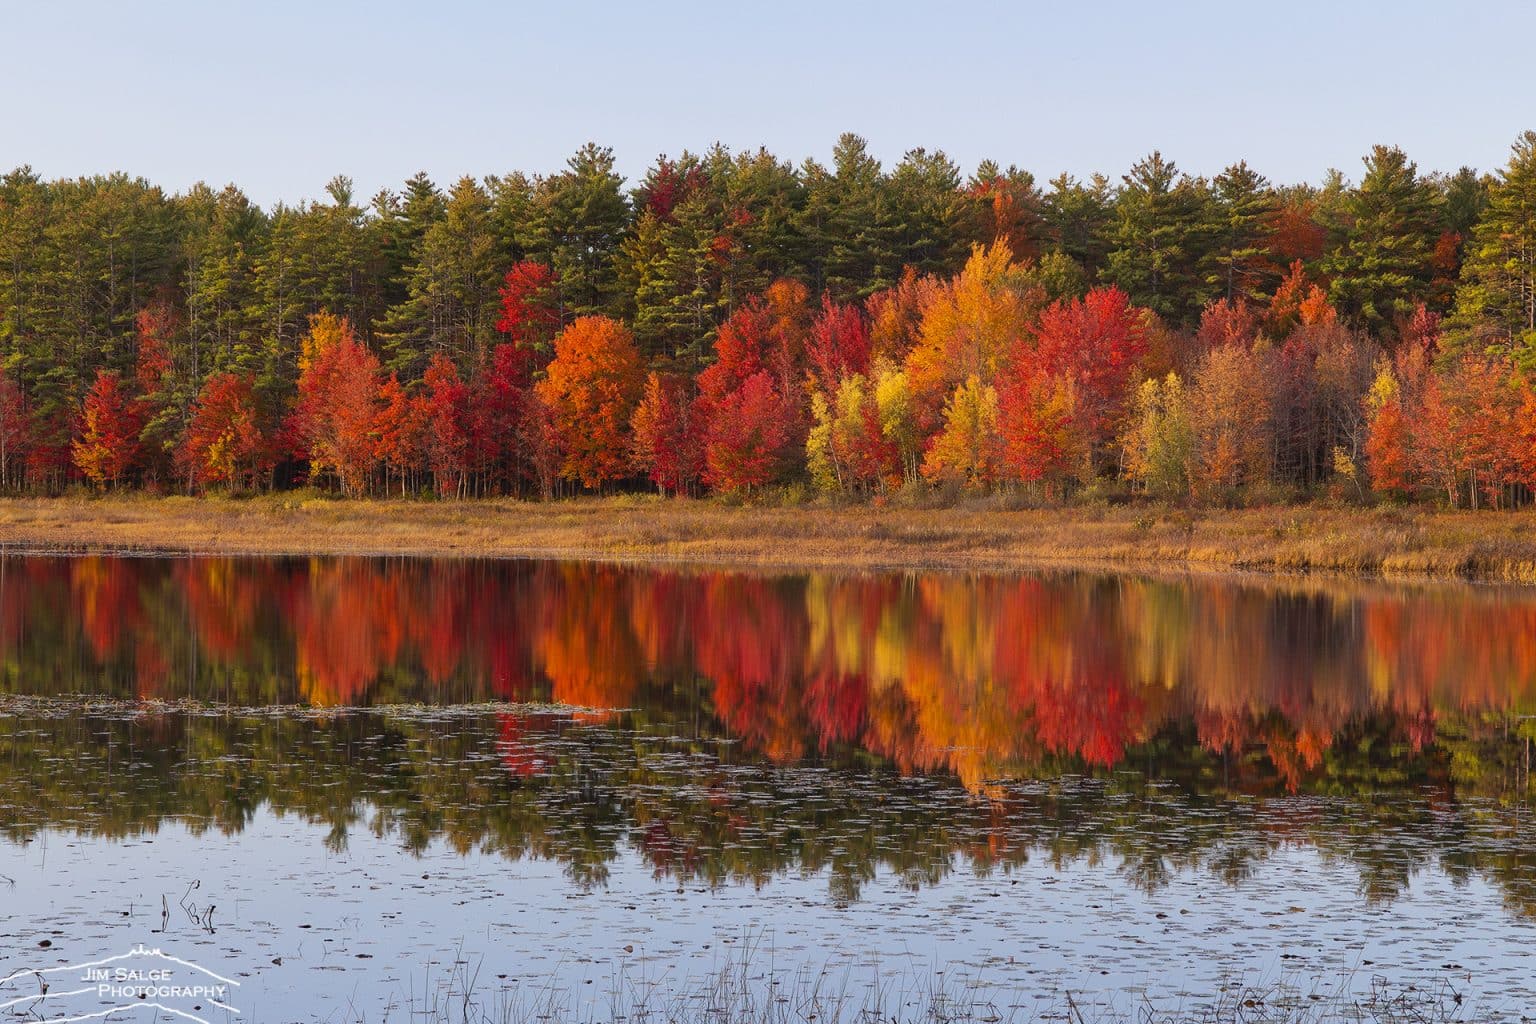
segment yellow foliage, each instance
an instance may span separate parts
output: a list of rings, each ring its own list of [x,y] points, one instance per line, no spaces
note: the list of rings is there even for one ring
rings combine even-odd
[[[355,334],[348,319],[323,311],[309,316],[309,330],[300,340],[298,368],[302,375],[319,355],[345,340],[352,340]]]
[[[1001,454],[1001,440],[998,427],[998,400],[996,391],[991,385],[983,385],[977,375],[972,375],[954,391],[944,408],[944,426],[924,459],[923,472],[929,479],[957,482],[970,487],[983,487],[996,480]]]
[[[1401,390],[1399,382],[1389,359],[1384,356],[1377,360],[1376,375],[1371,386],[1366,395],[1365,404],[1368,411],[1373,414],[1386,406],[1399,400]]]
[[[1043,297],[1038,287],[1027,284],[1023,268],[1013,262],[1013,254],[1005,242],[999,242],[989,247],[976,246],[961,273],[933,293],[922,312],[918,343],[907,358],[907,369],[914,392],[921,398],[935,402],[971,376],[993,381],[1001,370],[1015,342],[1026,334]]]

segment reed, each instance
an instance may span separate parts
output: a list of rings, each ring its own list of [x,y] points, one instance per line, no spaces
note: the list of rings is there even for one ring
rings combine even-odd
[[[456,955],[453,967],[397,1008],[420,1024],[1034,1024],[1052,1021],[1079,1024],[1460,1024],[1505,1019],[1493,1010],[1472,1010],[1462,991],[1448,979],[1417,985],[1347,972],[1331,979],[1294,976],[1254,983],[1231,980],[1215,985],[1209,995],[1182,995],[1174,1004],[1144,995],[1123,997],[1066,989],[1036,991],[990,984],[968,971],[884,971],[878,963],[840,960],[818,968],[777,966],[770,947],[748,940],[707,975],[672,984],[653,975],[642,962],[621,963],[603,987],[563,987],[552,979],[526,984],[487,981],[482,962]]]

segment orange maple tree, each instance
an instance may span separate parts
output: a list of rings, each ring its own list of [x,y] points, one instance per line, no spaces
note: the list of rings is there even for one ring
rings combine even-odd
[[[629,329],[619,322],[604,316],[580,317],[554,339],[554,360],[548,365],[546,377],[536,385],[537,394],[549,408],[564,449],[561,475],[591,489],[629,474],[629,426],[645,384],[643,364]]]

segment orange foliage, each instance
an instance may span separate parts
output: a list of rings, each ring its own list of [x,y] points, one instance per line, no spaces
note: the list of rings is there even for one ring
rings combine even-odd
[[[310,464],[312,477],[331,471],[340,480],[344,493],[355,494],[366,490],[376,459],[372,435],[381,374],[379,359],[358,340],[349,321],[323,312],[310,317],[310,330],[302,340],[297,402],[293,416],[293,429]]]
[[[1037,288],[1027,285],[1008,245],[1000,242],[987,248],[975,247],[963,270],[955,278],[941,284],[923,307],[918,341],[907,357],[906,366],[924,433],[932,433],[938,426],[943,404],[961,384],[973,376],[986,384],[996,379],[1021,339],[1028,336],[1035,312],[1044,298]]]
[[[629,474],[629,424],[643,392],[645,379],[642,362],[630,331],[620,323],[603,316],[588,316],[577,319],[554,339],[554,356],[545,378],[535,388],[551,413],[564,450],[561,475],[591,489]]]

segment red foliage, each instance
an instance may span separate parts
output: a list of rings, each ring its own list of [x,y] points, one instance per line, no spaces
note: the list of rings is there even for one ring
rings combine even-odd
[[[1406,321],[1398,326],[1398,349],[1422,352],[1426,360],[1432,361],[1438,353],[1441,323],[1441,315],[1428,310],[1424,303],[1418,303],[1414,312]]]
[[[138,392],[145,397],[154,395],[165,387],[166,380],[173,367],[169,349],[169,340],[176,327],[174,310],[167,303],[157,302],[140,311],[135,319],[138,342],[138,349],[135,375]]]
[[[125,386],[117,371],[102,370],[98,375],[84,403],[81,433],[72,446],[73,462],[86,478],[98,485],[116,485],[133,465],[141,450],[139,436],[142,425],[140,405]]]
[[[176,457],[192,487],[213,483],[226,483],[239,488],[252,479],[262,467],[266,451],[252,381],[248,376],[231,373],[219,373],[210,377],[201,389]]]
[[[537,487],[541,497],[548,498],[552,496],[561,468],[563,453],[555,412],[542,398],[537,389],[531,389],[526,396],[518,437],[520,448],[526,459],[528,474]]]
[[[1372,484],[1377,490],[1407,492],[1413,486],[1413,464],[1409,449],[1409,437],[1401,406],[1396,400],[1384,403],[1374,414],[1369,422],[1368,435],[1364,446]]]
[[[1327,298],[1327,292],[1308,277],[1301,260],[1297,259],[1292,263],[1288,274],[1276,290],[1271,300],[1265,323],[1270,337],[1277,339],[1286,337],[1296,325],[1306,326],[1327,325],[1337,322],[1337,315]]]
[[[516,264],[507,272],[500,290],[501,302],[501,316],[496,326],[498,331],[509,336],[511,343],[533,353],[547,353],[560,324],[558,297],[558,277],[547,265],[534,261],[523,261]]]
[[[74,465],[72,437],[74,430],[74,418],[63,408],[49,415],[35,416],[32,420],[24,456],[26,481],[28,486],[45,490],[58,487],[64,483]]]
[[[1040,253],[1036,237],[1040,229],[1040,212],[1027,186],[998,174],[992,178],[974,183],[968,190],[969,196],[985,206],[984,222],[974,241],[986,244],[1006,243],[1018,259],[1032,259]]]
[[[27,455],[30,423],[24,396],[20,387],[6,375],[4,368],[0,365],[0,489],[10,486],[16,479]]]
[[[689,489],[699,479],[703,461],[702,440],[694,422],[695,406],[689,400],[687,379],[653,373],[649,374],[644,395],[632,419],[634,460],[637,468],[645,472],[663,493],[680,493]]]
[[[453,361],[445,353],[437,353],[429,363],[424,378],[424,387],[416,414],[422,426],[424,450],[439,493],[445,496],[463,496],[469,467],[470,440],[466,424],[469,389],[463,382]]]
[[[868,323],[857,306],[837,304],[824,296],[822,311],[812,325],[806,348],[808,361],[817,384],[826,396],[835,396],[840,381],[853,374],[867,374],[870,365],[871,339]]]
[[[749,489],[775,480],[786,456],[804,440],[804,411],[799,400],[810,319],[805,303],[806,289],[797,282],[780,280],[763,295],[741,306],[722,326],[716,340],[716,361],[698,376],[699,395],[691,409],[692,427],[704,435],[704,479],[710,486],[723,490]],[[854,354],[862,343],[855,337],[847,340]]]
[[[1121,413],[1138,363],[1148,347],[1142,310],[1132,306],[1126,293],[1114,286],[1091,289],[1081,300],[1060,299],[1040,314],[1033,357],[1046,374],[1069,379],[1075,392],[1076,420],[1086,436],[1098,442],[1109,438]],[[1017,353],[1016,359],[1027,360],[1031,355],[1025,350]]]
[[[1316,203],[1311,200],[1284,204],[1269,219],[1268,249],[1270,256],[1284,266],[1299,262],[1317,259],[1325,251],[1327,232],[1316,220]]]
[[[380,386],[381,369],[378,358],[357,339],[348,320],[321,314],[311,318],[311,332],[305,344],[305,355],[298,383],[298,396],[291,422],[291,432],[310,462],[312,476],[333,471],[347,494],[365,491],[377,457],[372,432]]]
[[[698,381],[701,393],[716,399],[739,387],[758,370],[770,371],[781,394],[790,394],[802,379],[806,348],[811,322],[805,286],[793,280],[778,280],[761,295],[747,302],[722,324],[716,343],[716,362],[701,373]]]
[[[381,387],[372,430],[375,459],[385,468],[386,478],[395,474],[401,479],[403,491],[407,476],[419,463],[421,457],[423,424],[420,415],[421,407],[412,400],[393,372]]]
[[[1068,382],[1049,376],[1041,365],[1026,361],[1009,374],[998,394],[999,428],[1003,440],[1002,459],[1015,478],[1027,482],[1057,478],[1071,471],[1078,451],[1073,425],[1075,397]]]
[[[695,406],[708,410],[709,431],[705,451],[705,482],[720,491],[747,490],[765,485],[776,478],[792,440],[793,415],[767,370],[760,370],[745,380],[740,387],[715,400],[701,398]]]
[[[901,470],[901,455],[899,445],[884,434],[877,400],[872,392],[866,392],[859,413],[857,428],[850,431],[835,430],[833,434],[832,444],[844,472],[855,489],[872,490],[883,481],[899,481]]]
[[[700,188],[707,184],[708,179],[703,169],[695,164],[681,171],[676,162],[663,156],[636,195],[637,205],[650,212],[661,221],[670,221],[674,209]]]
[[[519,454],[517,439],[530,377],[529,351],[510,344],[501,344],[493,349],[488,360],[481,364],[470,385],[468,428],[470,462],[483,480],[497,489],[514,485],[519,474],[515,463]]]
[[[1240,297],[1234,300],[1220,299],[1211,302],[1202,312],[1200,324],[1196,337],[1201,351],[1228,345],[1250,346],[1256,337],[1259,323],[1259,315],[1246,300]]]
[[[716,360],[700,373],[697,381],[701,394],[718,398],[738,388],[750,377],[764,368],[764,351],[772,326],[772,318],[761,300],[751,300],[735,311],[720,327],[715,344]]]

